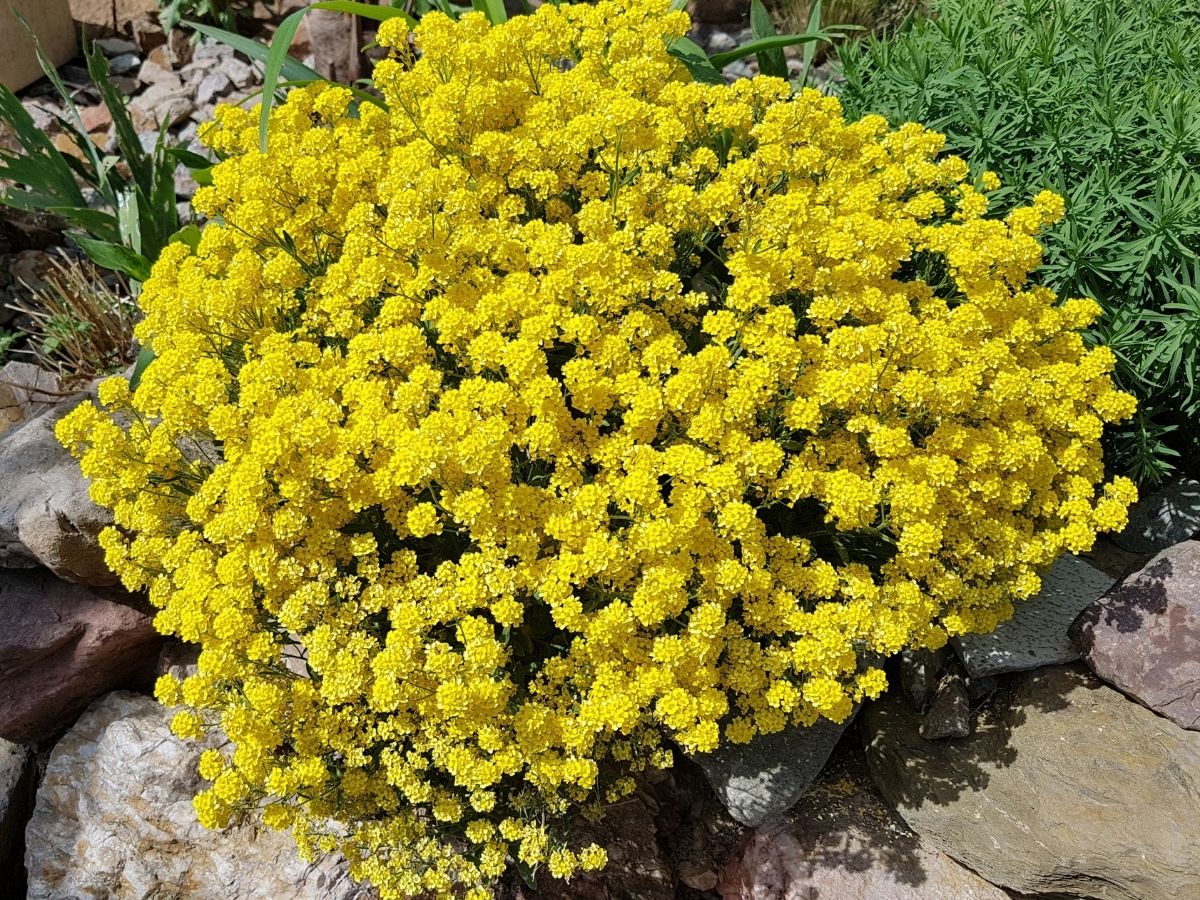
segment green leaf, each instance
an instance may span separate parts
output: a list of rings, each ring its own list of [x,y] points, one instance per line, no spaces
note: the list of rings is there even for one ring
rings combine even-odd
[[[37,181],[20,178],[11,179],[27,186],[40,188],[49,195],[55,197],[64,205],[87,206],[71,170],[60,153],[42,131],[37,128],[28,112],[13,92],[0,83],[0,118],[11,126],[25,153],[24,159],[0,150],[0,175],[6,174],[5,169],[11,170],[20,162],[31,168]]]
[[[140,212],[136,196],[126,191],[118,198],[117,213],[117,220],[122,244],[139,254],[143,253]]]
[[[211,160],[201,155],[181,147],[168,147],[165,152],[170,157],[192,170],[209,168],[212,164]]]
[[[110,81],[107,59],[93,44],[85,48],[85,57],[89,74],[112,118],[114,130],[121,156],[129,167],[131,177],[140,190],[148,194],[154,177],[152,161],[144,149],[126,108],[124,96]],[[116,202],[115,192],[109,189],[110,202]],[[98,159],[95,167],[101,168]]]
[[[182,24],[204,35],[224,43],[253,60],[265,63],[269,50],[268,46],[253,40],[217,27],[185,20]],[[326,80],[318,72],[289,56],[282,63],[282,74],[290,83],[303,84]]]
[[[524,884],[531,890],[536,891],[537,889],[536,879],[537,865],[532,866],[515,857],[516,868],[519,875]]]
[[[324,0],[295,11],[283,19],[278,27],[266,52],[259,126],[260,148],[264,153],[267,148],[269,113],[274,101],[275,90],[280,86],[281,74],[290,81],[308,82],[306,75],[294,80],[289,74],[289,52],[301,19],[311,10],[318,9],[362,16],[378,20],[385,20],[400,17],[405,19],[411,29],[416,22],[401,9],[388,6],[376,6],[351,0]],[[324,80],[316,73],[312,73],[317,77],[310,80]]]
[[[375,5],[351,0],[322,0],[311,5],[307,9],[319,9],[340,12],[380,21],[401,17],[405,19],[410,29],[416,26],[416,20],[399,7]],[[500,6],[503,12],[503,5],[501,1]]]
[[[85,230],[94,237],[103,237],[110,238],[116,242],[119,238],[119,223],[114,215],[106,211],[84,207],[47,206],[43,208],[48,212],[60,216],[72,225]]]
[[[472,5],[476,10],[484,12],[487,17],[489,22],[493,25],[501,24],[507,20],[507,14],[505,10],[503,0],[472,0]]]
[[[276,89],[292,43],[301,20],[310,7],[306,7],[291,13],[283,19],[273,37],[267,53],[263,82],[259,129],[260,150],[265,153],[267,149],[268,137],[269,115]]]
[[[752,0],[750,11],[750,21],[752,34],[755,39],[769,38],[777,35],[774,23],[768,10],[760,0]],[[786,59],[782,48],[774,48],[759,52],[757,56],[760,74],[787,79]],[[818,8],[820,0],[816,0]]]
[[[712,66],[719,70],[732,63],[747,56],[769,50],[818,41],[830,41],[845,35],[829,32],[816,32],[803,34],[783,35],[757,39],[725,52],[714,54],[709,58]],[[847,29],[857,26],[834,26]]]
[[[200,228],[194,224],[188,224],[174,233],[170,236],[169,243],[173,243],[178,242],[183,243],[195,252],[197,249],[202,233]]]
[[[725,84],[724,79],[720,72],[713,64],[700,46],[686,37],[680,37],[673,40],[667,47],[668,53],[682,63],[689,71],[695,81],[710,84]]]
[[[72,234],[71,238],[85,253],[92,261],[103,268],[124,273],[139,282],[143,282],[148,279],[150,272],[150,263],[145,257],[122,245],[98,240],[80,235]]]
[[[808,44],[804,47],[803,56],[804,66],[801,84],[808,84],[816,51],[818,44],[814,42]],[[809,19],[805,27],[808,32],[819,32],[821,28],[821,0],[815,0],[810,12]]]
[[[146,369],[155,359],[156,355],[150,347],[143,345],[140,349],[130,379],[130,390],[134,392],[137,388]]]

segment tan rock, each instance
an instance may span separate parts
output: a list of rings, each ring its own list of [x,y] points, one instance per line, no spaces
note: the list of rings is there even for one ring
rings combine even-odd
[[[291,836],[248,823],[221,831],[208,831],[198,824],[191,800],[200,783],[196,771],[201,744],[180,742],[168,729],[171,713],[144,695],[116,691],[97,701],[59,742],[50,757],[27,833],[28,900],[57,900],[78,897],[142,900],[166,897],[211,900],[368,900],[375,892],[350,880],[345,859],[331,855],[311,864],[300,860]]]
[[[15,424],[30,418],[43,411],[58,400],[59,380],[57,376],[29,363],[10,361],[0,368],[0,433]]]
[[[77,51],[76,36],[67,0],[15,0],[0,4],[0,82],[15,92],[44,76],[37,60],[34,45],[17,18],[17,14],[23,17],[38,38],[44,52],[54,65],[60,65],[68,61]]]
[[[80,109],[80,118],[86,131],[90,133],[106,128],[112,123],[112,115],[107,106],[103,104],[93,106]]]
[[[69,0],[70,16],[79,24],[114,31],[120,31],[122,26],[131,21],[157,12],[156,0]]]
[[[825,771],[784,823],[757,828],[722,872],[718,888],[723,900],[800,900],[819,898],[840,900],[1007,900],[1007,894],[920,839],[877,795],[864,773]]]
[[[184,88],[176,78],[174,83],[162,82],[152,84],[129,104],[130,115],[136,129],[141,132],[157,131],[161,124],[175,125],[188,117],[195,107],[190,90]]]
[[[887,800],[925,841],[974,870],[989,882],[1023,894],[1051,894],[1115,900],[1175,900],[1200,896],[1200,845],[1195,836],[1200,815],[1200,733],[1181,728],[1098,681],[1080,665],[1042,669],[1017,678],[1015,686],[999,691],[991,709],[981,716],[973,736],[950,742],[928,742],[918,734],[918,717],[895,692],[869,707],[862,719],[872,779]]]
[[[87,483],[77,463],[55,438],[54,427],[58,420],[88,395],[82,394],[59,402],[51,408],[0,435],[0,513],[0,566],[25,566],[41,564],[65,580],[101,586],[115,584],[117,580],[105,564],[103,551],[97,542],[100,530],[112,522],[111,513],[90,500]]]

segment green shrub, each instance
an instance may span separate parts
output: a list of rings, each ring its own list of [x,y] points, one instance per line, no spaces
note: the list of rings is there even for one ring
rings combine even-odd
[[[844,101],[849,116],[880,112],[894,124],[915,120],[946,134],[946,151],[965,155],[976,171],[995,170],[1005,186],[992,196],[994,210],[1007,211],[1045,187],[1067,197],[1068,217],[1044,237],[1047,252],[1043,278],[1059,295],[1091,297],[1107,312],[1090,337],[1116,350],[1120,383],[1139,397],[1139,415],[1112,438],[1115,463],[1142,483],[1154,483],[1174,469],[1195,466],[1200,445],[1200,78],[1200,4],[1186,0],[942,0],[932,18],[916,21],[901,33],[844,49]]]
[[[65,106],[66,115],[57,119],[61,129],[78,148],[78,157],[61,152],[38,127],[12,91],[0,84],[0,122],[11,130],[17,142],[13,149],[0,147],[0,206],[53,213],[65,221],[73,241],[101,268],[118,271],[139,282],[145,279],[163,247],[181,233],[176,203],[174,173],[181,163],[204,169],[208,161],[176,144],[161,128],[151,149],[144,148],[132,123],[124,97],[110,79],[107,61],[99,50],[89,45],[84,48],[88,71],[114,122],[118,155],[105,155],[89,136],[70,91],[38,47],[38,59]]]

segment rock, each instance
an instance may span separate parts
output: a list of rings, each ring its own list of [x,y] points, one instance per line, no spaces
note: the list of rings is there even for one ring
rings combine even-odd
[[[205,38],[194,45],[192,57],[193,62],[201,59],[214,58],[222,60],[233,57],[234,52],[232,48],[225,44],[210,38]]]
[[[9,207],[5,209],[4,215],[0,217],[0,253],[9,254],[32,249],[43,250],[60,244],[63,221],[52,214],[40,211],[24,211]],[[0,281],[3,281],[4,272],[0,267]]]
[[[917,836],[882,802],[865,777],[824,774],[799,803],[785,824],[759,827],[721,873],[718,891],[724,900],[934,900],[1007,900],[1007,895]]]
[[[129,107],[134,126],[140,132],[156,132],[164,122],[168,127],[185,120],[195,107],[188,88],[165,83],[151,84],[143,93],[134,98]]]
[[[758,735],[748,745],[726,744],[712,753],[694,755],[693,759],[703,770],[712,786],[733,817],[745,825],[756,826],[779,818],[800,799],[825,764],[849,722],[838,724],[822,718],[810,727],[791,727],[771,735]]]
[[[171,51],[169,45],[164,42],[150,49],[142,48],[146,53],[146,64],[151,64],[165,71],[171,71],[173,68],[173,61]]]
[[[57,376],[32,364],[13,361],[0,366],[0,432],[43,411],[58,400],[59,380]]]
[[[734,49],[737,45],[736,39],[728,32],[718,29],[713,29],[704,39],[702,45],[709,54],[722,52]]]
[[[184,744],[169,732],[170,713],[146,696],[117,691],[98,700],[60,741],[51,754],[26,835],[29,900],[47,900],[74,897],[139,898],[186,897],[190,900],[277,900],[283,898],[302,900],[366,900],[373,891],[350,880],[345,860],[331,855],[311,865],[300,860],[291,836],[248,823],[219,832],[205,830],[198,823],[190,800],[198,787],[197,762],[202,745]]]
[[[969,696],[963,679],[957,676],[949,676],[943,680],[937,689],[928,710],[923,717],[919,729],[921,736],[928,740],[936,740],[953,737],[964,737],[970,735],[972,727]]]
[[[44,56],[53,67],[64,64],[78,53],[75,28],[72,22],[67,0],[34,0],[27,2],[18,1],[0,4],[0,82],[16,93],[42,78],[43,72],[38,56]],[[26,33],[26,27],[38,36],[38,48],[34,47]]]
[[[953,742],[928,742],[918,735],[918,718],[895,692],[869,707],[862,719],[871,774],[877,787],[918,835],[994,884],[1019,892],[1127,900],[1168,900],[1200,896],[1200,843],[1195,840],[1200,794],[1200,734],[1181,729],[1099,682],[1080,666],[1048,668],[1022,675],[1003,702],[999,697],[979,720],[974,736]]]
[[[180,680],[198,674],[198,660],[201,649],[200,645],[188,643],[170,637],[164,641],[158,657],[155,673],[156,677],[166,674],[170,674]]]
[[[971,701],[979,701],[993,694],[1000,687],[1001,680],[999,676],[982,676],[984,677],[968,678],[964,680],[968,696]]]
[[[79,145],[66,132],[61,132],[53,135],[51,139],[52,145],[62,154],[73,157],[81,161],[85,159],[85,154]]]
[[[195,85],[202,81],[207,74],[214,70],[223,69],[223,61],[216,58],[203,58],[194,61],[180,70],[179,74],[185,83]]]
[[[110,83],[120,91],[127,97],[132,97],[142,86],[135,76],[125,75],[112,75],[109,79]]]
[[[234,83],[235,88],[250,88],[251,85],[258,84],[258,74],[254,71],[254,67],[236,58],[229,58],[221,67],[221,71],[225,73],[229,80]]]
[[[137,43],[118,37],[104,37],[95,40],[94,44],[108,57],[117,57],[127,54],[135,54],[140,50]]]
[[[23,845],[23,831],[33,805],[36,776],[33,752],[27,747],[0,739],[0,876],[9,879],[15,876],[20,864],[18,853]]]
[[[1112,536],[1103,535],[1098,538],[1091,550],[1080,554],[1080,556],[1094,566],[1117,580],[1121,580],[1125,577],[1140,569],[1147,559],[1147,554],[1133,552],[1122,548],[1113,542]]]
[[[111,513],[90,501],[87,482],[75,461],[59,443],[52,432],[56,422],[88,395],[82,394],[60,402],[48,410],[0,435],[0,483],[6,486],[0,494],[0,566],[25,566],[40,563],[65,580],[100,586],[116,584],[117,579],[105,565],[103,551],[96,540],[101,529],[112,522]]]
[[[168,38],[157,16],[139,18],[132,23],[132,37],[143,56],[150,56],[157,50],[168,44]],[[171,63],[169,62],[162,67],[170,69]]]
[[[901,684],[905,693],[916,709],[923,710],[932,697],[941,673],[950,662],[951,652],[948,647],[944,646],[937,651],[921,650],[907,650],[899,653],[898,662]]]
[[[108,61],[110,73],[120,75],[132,72],[139,67],[141,63],[141,58],[135,53],[131,52],[122,54],[112,58]]]
[[[183,84],[181,78],[172,71],[163,67],[157,62],[152,59],[147,59],[141,66],[138,72],[138,81],[147,85],[160,84],[177,89],[182,88]]]
[[[166,45],[169,52],[169,56],[172,67],[177,68],[192,62],[194,46],[191,39],[195,34],[188,29],[175,28],[166,37]]]
[[[56,126],[58,116],[63,116],[63,111],[53,103],[41,98],[29,98],[22,101],[22,105],[33,121],[35,127],[40,131],[47,132]]]
[[[78,25],[93,26],[90,30],[105,29],[115,32],[121,31],[124,24],[147,14],[156,14],[157,8],[155,0],[70,0],[70,9],[71,17]]]
[[[340,13],[326,10],[315,10],[304,18],[316,62],[315,70],[330,81],[348,83],[358,76],[358,47],[352,35],[350,18]]]
[[[107,106],[102,104],[92,106],[80,109],[80,118],[85,130],[90,133],[107,128],[112,122],[112,115]]]
[[[1113,583],[1113,579],[1075,556],[1063,555],[1042,575],[1042,589],[1035,597],[1015,603],[1014,615],[989,634],[962,635],[953,641],[968,675],[974,678],[1070,662],[1079,659],[1079,652],[1067,635],[1070,624],[1085,607],[1103,594]]]
[[[749,5],[742,0],[691,0],[686,6],[693,22],[710,24],[714,23],[721,24],[739,23],[748,17]]]
[[[577,874],[568,882],[550,877],[546,867],[538,868],[536,893],[522,894],[528,900],[674,900],[676,893],[675,878],[671,868],[660,852],[652,799],[638,794],[626,801],[610,806],[604,818],[598,824],[580,823],[573,831],[572,838],[582,846],[594,841],[607,849],[609,863],[602,872]]]
[[[60,582],[46,571],[36,570],[0,570],[0,619],[5,625],[0,637],[0,682],[5,685],[0,697],[0,738],[22,742],[39,741],[60,732],[99,694],[117,687],[150,682],[162,640],[154,630],[149,609],[137,607],[138,600],[118,588],[92,588]]]
[[[1161,489],[1140,500],[1131,508],[1127,527],[1112,540],[1119,546],[1132,552],[1151,554],[1182,541],[1190,539],[1200,533],[1200,479],[1181,477],[1170,482]]]
[[[704,866],[699,866],[690,862],[686,862],[678,868],[679,881],[694,890],[705,892],[715,889],[719,882],[720,876],[714,869]]]
[[[1071,636],[1081,650],[1085,663],[1103,680],[1186,729],[1200,730],[1200,541],[1186,541],[1159,553],[1139,572],[1130,577],[1083,611],[1071,627]]]
[[[738,60],[728,64],[722,71],[727,82],[731,82],[740,79],[753,77],[755,73],[748,63],[742,60]]]
[[[230,78],[223,71],[212,71],[205,75],[196,89],[195,100],[198,105],[205,105],[230,92],[234,86]]]
[[[199,186],[190,171],[186,168],[182,166],[176,169],[174,176],[175,190],[177,197],[189,199],[194,195]]]

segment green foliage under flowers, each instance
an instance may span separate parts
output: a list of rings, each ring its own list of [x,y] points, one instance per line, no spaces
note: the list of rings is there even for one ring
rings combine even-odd
[[[169,31],[186,19],[215,24],[227,29],[236,30],[240,20],[251,17],[253,5],[249,0],[159,0],[159,18],[164,30]]]
[[[1114,463],[1142,483],[1154,483],[1173,470],[1194,466],[1200,453],[1200,4],[1183,0],[941,0],[932,18],[916,21],[901,33],[842,50],[846,82],[842,98],[849,116],[880,112],[894,124],[915,120],[947,135],[946,152],[964,154],[976,171],[995,170],[1005,186],[991,196],[993,209],[1006,212],[1045,187],[1067,197],[1067,217],[1042,238],[1047,248],[1043,278],[1059,295],[1091,297],[1107,312],[1090,337],[1117,352],[1119,383],[1139,398],[1139,415],[1111,436]]]
[[[107,60],[93,45],[84,49],[88,71],[114,123],[118,155],[106,155],[89,136],[70,92],[51,63],[38,51],[39,61],[65,106],[66,116],[59,119],[61,129],[79,149],[79,157],[61,152],[35,123],[13,92],[0,83],[0,121],[12,128],[20,149],[0,149],[0,177],[13,183],[0,191],[0,205],[52,213],[62,218],[72,230],[71,237],[93,262],[106,269],[122,272],[140,283],[163,248],[181,228],[176,204],[174,174],[180,163],[203,169],[208,161],[171,144],[163,128],[150,149],[144,149],[119,90],[110,82]]]

